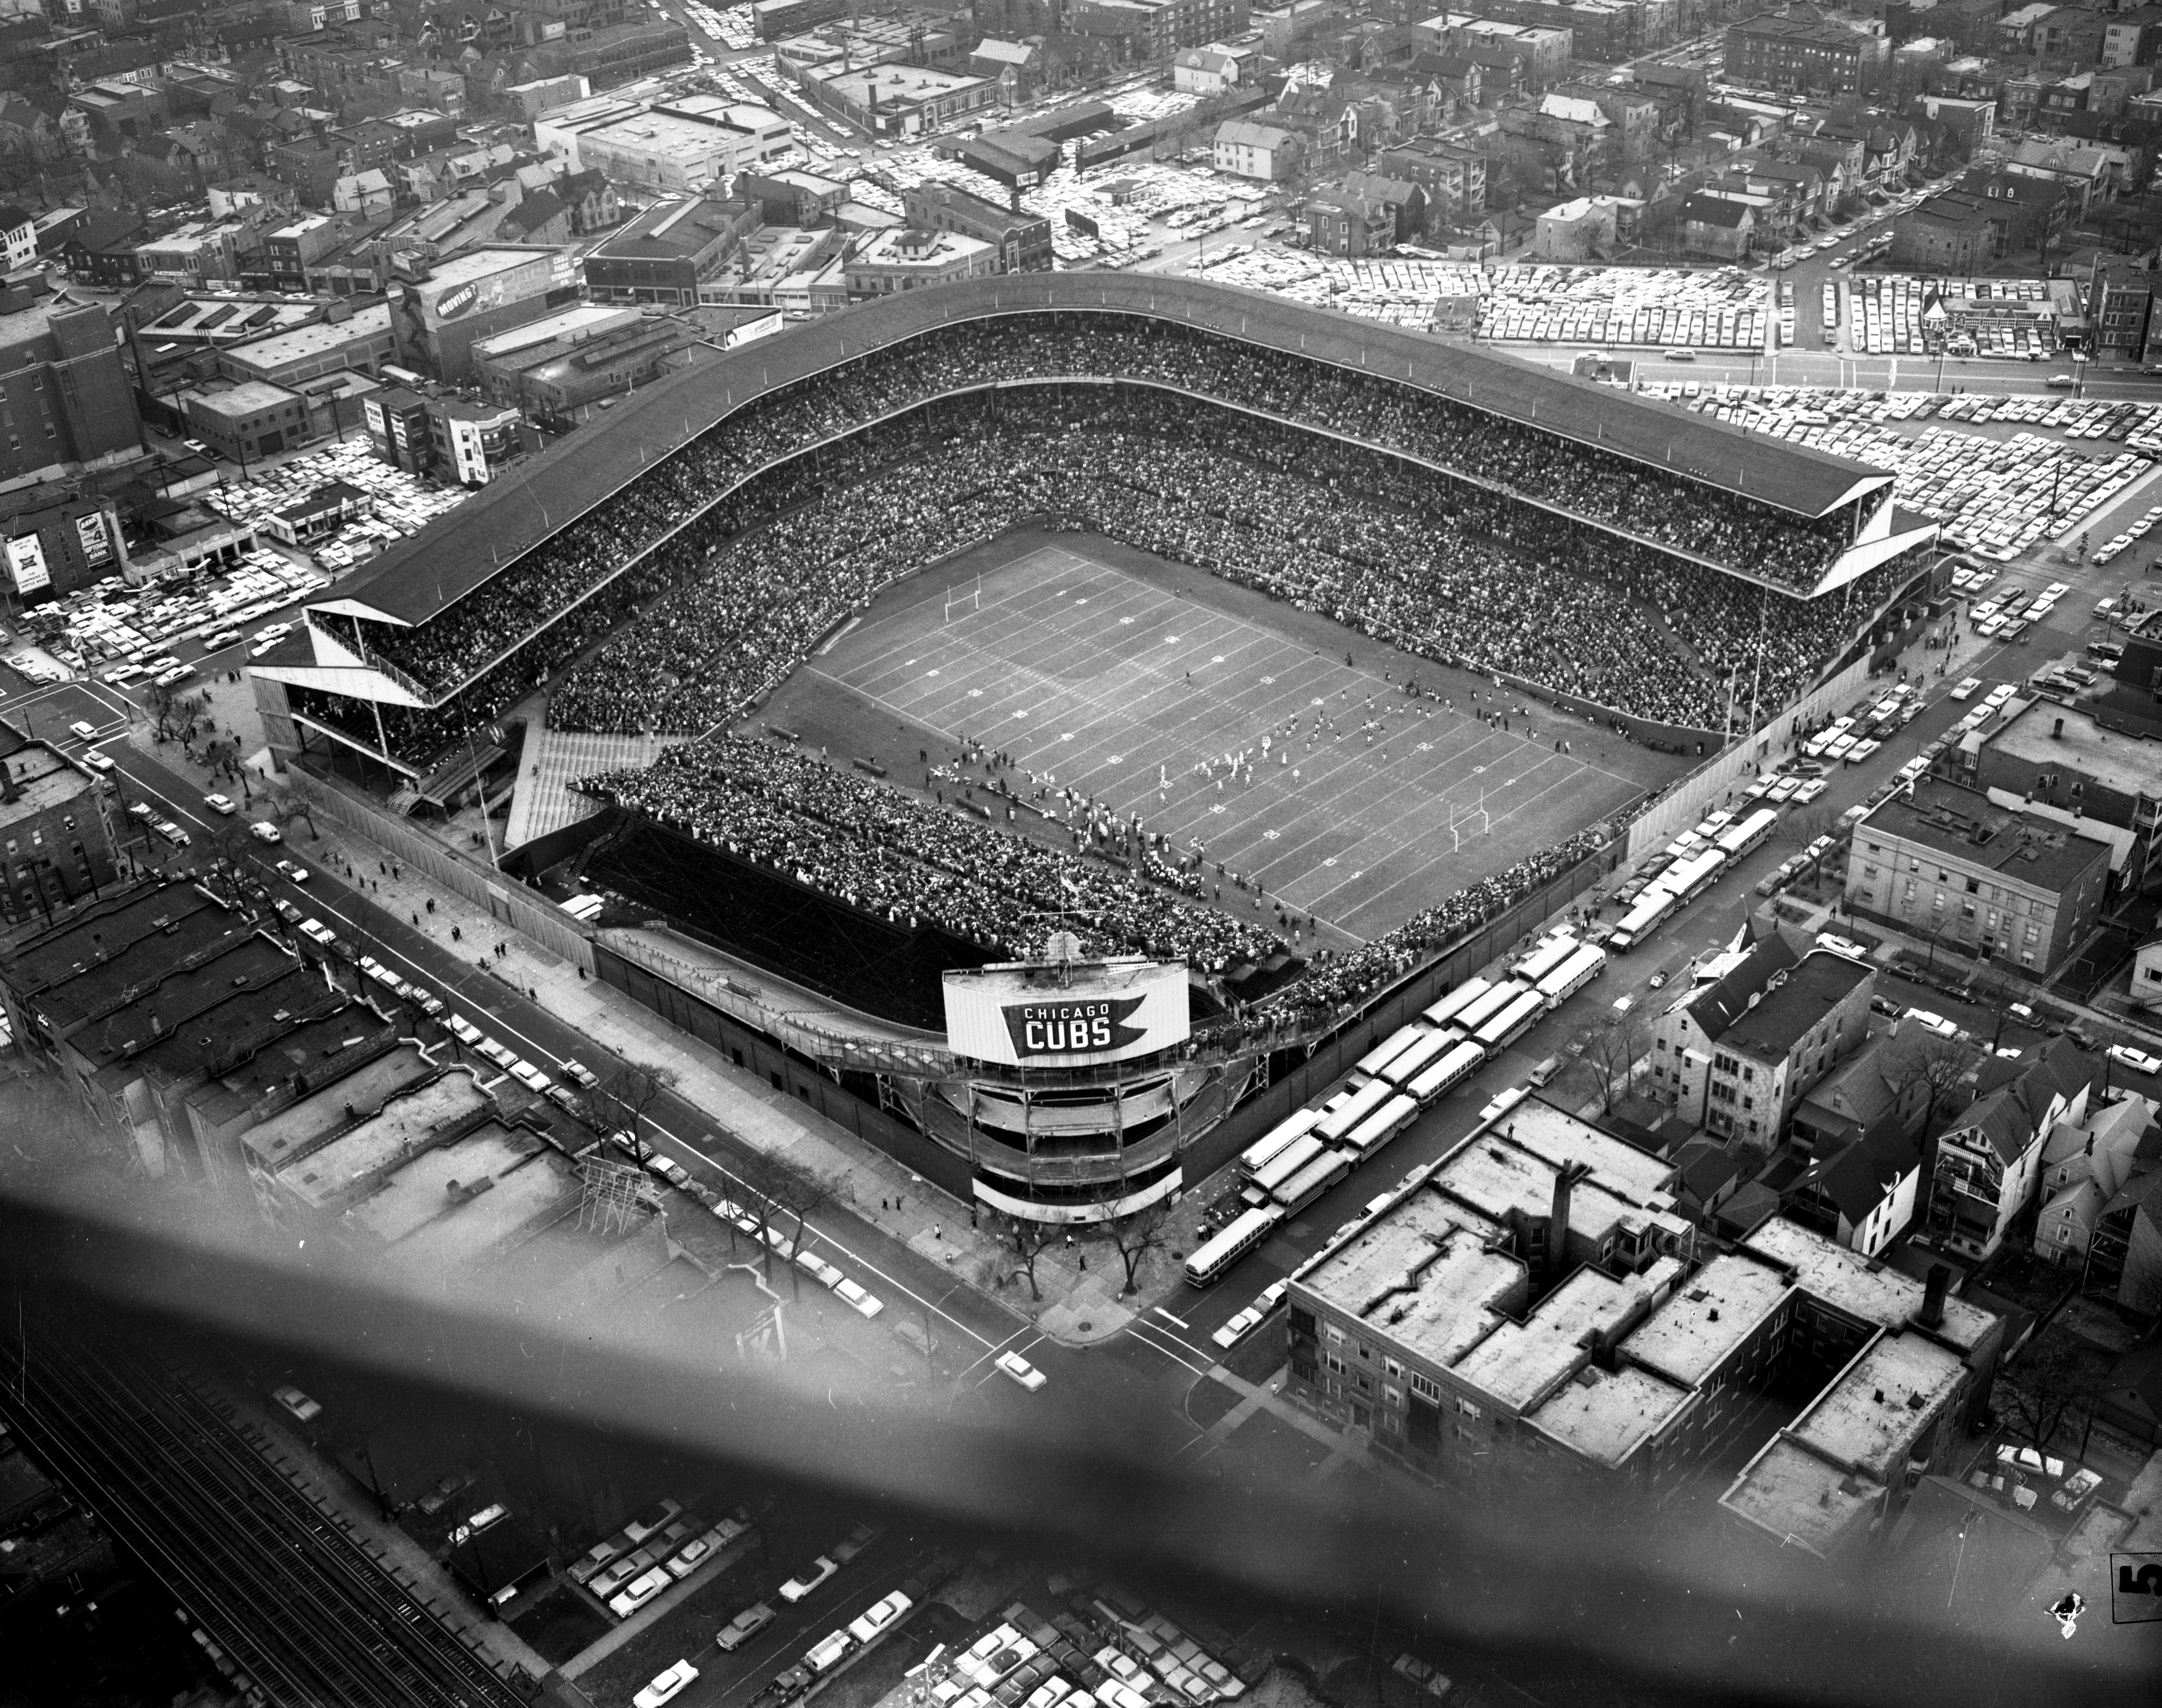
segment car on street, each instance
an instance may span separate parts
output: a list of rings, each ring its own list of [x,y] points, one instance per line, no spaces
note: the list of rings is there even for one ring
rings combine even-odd
[[[633,1697],[633,1708],[659,1708],[672,1700],[699,1676],[698,1669],[687,1659],[681,1659],[655,1677]]]
[[[273,901],[272,906],[279,917],[290,924],[297,925],[304,917],[298,907],[285,898],[279,897]]]
[[[2162,1057],[2143,1051],[2128,1044],[2113,1044],[2109,1047],[2107,1052],[2112,1061],[2137,1073],[2151,1075],[2162,1074]]]
[[[492,1037],[483,1037],[475,1045],[480,1054],[508,1071],[519,1059],[512,1051]]]
[[[310,880],[310,875],[306,869],[289,859],[279,859],[274,863],[274,869],[292,883],[298,885],[306,885]]]
[[[577,1060],[567,1060],[561,1063],[561,1071],[566,1077],[581,1087],[588,1089],[597,1087],[599,1083],[598,1077]]]
[[[307,1423],[321,1413],[322,1407],[296,1387],[289,1385],[272,1391],[270,1397],[298,1421]]]
[[[734,1651],[776,1619],[776,1611],[769,1603],[759,1602],[740,1611],[716,1635],[716,1646],[725,1651]]]
[[[302,922],[299,927],[302,934],[321,945],[326,946],[335,941],[335,934],[318,920],[311,917]]]
[[[683,1167],[671,1158],[656,1154],[649,1156],[646,1164],[650,1171],[665,1179],[671,1185],[680,1188],[689,1186],[692,1178]]]
[[[282,842],[282,833],[275,826],[265,821],[251,821],[248,828],[250,835],[258,841],[269,844],[275,844]]]
[[[537,1093],[545,1093],[551,1083],[547,1075],[530,1063],[520,1059],[511,1064],[509,1071],[513,1078],[529,1089]]]
[[[829,1632],[807,1651],[803,1658],[803,1665],[814,1675],[823,1674],[835,1666],[850,1652],[854,1644],[843,1631],[836,1630]]]
[[[1214,1333],[1212,1339],[1217,1345],[1228,1350],[1261,1322],[1265,1314],[1258,1306],[1250,1306],[1228,1320]]]
[[[2044,380],[2044,387],[2054,389],[2071,389],[2075,384],[2074,376],[2069,373],[2062,373],[2050,376]]]
[[[799,1251],[793,1258],[798,1267],[830,1289],[835,1288],[846,1277],[836,1266],[809,1252]]]
[[[182,438],[180,442],[184,448],[199,456],[208,457],[212,454],[206,444],[198,438]]]
[[[204,643],[206,652],[214,652],[238,643],[244,638],[239,630],[227,629],[207,637]]]
[[[70,723],[70,729],[72,734],[86,741],[96,739],[97,736],[97,730],[86,722],[79,720]]]
[[[641,1543],[663,1529],[679,1517],[683,1510],[682,1503],[672,1499],[665,1498],[626,1520],[624,1530],[633,1543]]]
[[[193,676],[195,672],[192,666],[181,662],[174,665],[159,672],[154,678],[155,686],[170,687]]]
[[[82,755],[82,762],[98,772],[111,772],[115,767],[114,761],[107,755],[94,749],[85,752]]]
[[[145,823],[154,822],[156,812],[148,802],[138,802],[130,804],[126,809],[127,816]]]
[[[1903,1018],[1910,1021],[1924,1030],[1943,1037],[1950,1038],[1958,1037],[1960,1029],[1955,1023],[1933,1011],[1911,1006],[1904,1010]]]
[[[1035,1391],[1046,1384],[1047,1377],[1017,1352],[1007,1351],[1000,1353],[994,1361],[996,1369],[1027,1391]]]
[[[460,1042],[471,1045],[478,1042],[483,1036],[477,1026],[462,1016],[453,1015],[448,1021],[449,1029]]]
[[[558,1084],[551,1085],[543,1094],[551,1103],[565,1113],[577,1118],[582,1115],[582,1106],[575,1093],[567,1086]]]
[[[167,819],[157,823],[154,828],[160,837],[177,847],[191,846],[191,838],[188,833],[180,827],[176,821]]]
[[[1827,780],[1820,777],[1805,779],[1790,797],[1794,805],[1802,805],[1813,802],[1826,791],[1829,786]]]
[[[883,1303],[851,1279],[844,1278],[833,1284],[833,1290],[838,1298],[866,1319],[874,1318],[883,1309]]]
[[[1982,679],[1970,676],[1962,680],[1949,692],[1948,697],[1957,702],[1964,702],[1983,687]]]
[[[1444,1698],[1451,1690],[1451,1681],[1432,1665],[1407,1652],[1398,1653],[1392,1665],[1392,1669],[1423,1692]]]
[[[913,1606],[912,1600],[904,1593],[896,1591],[885,1596],[849,1625],[849,1633],[859,1643],[868,1644],[887,1630]]]
[[[781,1586],[779,1593],[783,1601],[793,1604],[806,1598],[834,1575],[840,1569],[838,1564],[830,1558],[822,1555],[794,1575]]]
[[[655,1567],[640,1576],[609,1599],[609,1610],[619,1618],[628,1617],[655,1597],[675,1581],[666,1568]]]

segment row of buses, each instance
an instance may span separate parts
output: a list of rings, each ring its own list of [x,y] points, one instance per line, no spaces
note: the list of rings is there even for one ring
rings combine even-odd
[[[1605,950],[1559,933],[1543,940],[1499,981],[1475,976],[1426,1009],[1418,1018],[1379,1042],[1360,1058],[1342,1088],[1320,1105],[1298,1110],[1257,1141],[1241,1157],[1243,1212],[1187,1260],[1187,1280],[1195,1288],[1210,1286],[1281,1223],[1301,1212],[1402,1131],[1420,1113],[1450,1092],[1605,969]]]
[[[1637,896],[1630,910],[1606,937],[1606,943],[1617,953],[1628,953],[1715,884],[1723,874],[1768,840],[1779,818],[1775,808],[1759,807],[1721,829],[1711,840],[1678,854],[1671,864]]]

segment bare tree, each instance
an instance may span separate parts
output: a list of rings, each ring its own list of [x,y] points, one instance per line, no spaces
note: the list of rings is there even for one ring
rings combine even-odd
[[[1829,808],[1810,806],[1791,810],[1781,818],[1776,833],[1779,840],[1799,847],[1804,847],[1831,832],[1835,821]]]
[[[1152,1259],[1170,1248],[1169,1202],[1161,1200],[1126,1215],[1111,1217],[1101,1225],[1121,1261],[1125,1278],[1120,1297],[1131,1296],[1138,1292],[1138,1276]],[[1123,1182],[1115,1190],[1124,1191]]]
[[[771,1259],[777,1255],[790,1263],[791,1277],[800,1285],[800,1267],[793,1262],[803,1243],[808,1216],[838,1195],[841,1182],[786,1156],[754,1153],[741,1159],[734,1167],[744,1209],[756,1223],[757,1238],[770,1277]],[[785,1249],[774,1233],[785,1228]]]
[[[1618,1101],[1627,1094],[1631,1085],[1633,1064],[1642,1052],[1642,1026],[1634,1009],[1626,1012],[1610,1012],[1595,1025],[1585,1046],[1584,1057],[1600,1071],[1603,1110],[1611,1115]]]
[[[275,790],[266,795],[266,808],[273,820],[281,828],[288,826],[296,819],[304,819],[307,823],[311,840],[320,840],[320,835],[305,798],[288,790]]]
[[[2044,1329],[1998,1376],[1992,1398],[2037,1450],[2048,1451],[2060,1429],[2078,1413],[2085,1413],[2091,1423],[2095,1404],[2103,1391],[2114,1361],[2107,1352],[2069,1333]]]
[[[679,1078],[675,1069],[629,1061],[606,1075],[593,1093],[598,1113],[617,1123],[631,1136],[635,1159],[642,1167],[649,1154],[645,1125],[653,1107],[677,1085]]]
[[[1037,1272],[1037,1260],[1056,1239],[1058,1232],[1052,1225],[1010,1217],[1002,1244],[1011,1253],[1015,1269],[1027,1278],[1032,1299],[1039,1301],[1042,1298]]]
[[[148,704],[154,720],[154,737],[159,741],[175,739],[185,741],[192,736],[201,703],[195,696],[181,694],[171,686],[154,685],[149,691]]]
[[[1925,1138],[1932,1133],[1940,1111],[1949,1114],[1955,1107],[1961,1086],[1979,1060],[1977,1047],[1966,1040],[1919,1031],[1887,1058],[1888,1076],[1898,1089],[1901,1101],[1917,1086],[1927,1087],[1928,1097],[1924,1111],[1922,1131]]]

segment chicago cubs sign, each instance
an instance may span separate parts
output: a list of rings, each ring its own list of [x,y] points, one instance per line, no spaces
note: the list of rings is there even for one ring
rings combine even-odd
[[[1133,959],[1052,965],[1012,964],[943,974],[948,1045],[958,1055],[1012,1066],[1073,1066],[1116,1061],[1155,1052],[1185,1042],[1191,1033],[1184,967]]]

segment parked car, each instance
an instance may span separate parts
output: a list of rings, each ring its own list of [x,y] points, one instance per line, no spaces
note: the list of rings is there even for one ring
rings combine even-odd
[[[665,1498],[626,1521],[624,1530],[634,1543],[641,1543],[664,1528],[681,1514],[683,1509],[681,1502]]]
[[[115,763],[107,754],[91,749],[81,755],[82,763],[102,773],[109,772],[115,769]]]
[[[783,1601],[793,1604],[808,1596],[838,1571],[840,1566],[830,1558],[822,1555],[782,1585],[778,1591]]]
[[[645,1572],[609,1599],[609,1610],[619,1618],[629,1617],[676,1581],[664,1568],[655,1568]]]
[[[514,1062],[509,1068],[511,1076],[535,1093],[545,1093],[551,1083],[546,1074],[530,1063],[520,1059]]]
[[[318,920],[311,917],[302,922],[298,927],[303,934],[320,945],[326,947],[335,942],[335,934]]]
[[[833,1290],[838,1297],[866,1319],[874,1318],[883,1309],[882,1301],[871,1295],[858,1283],[849,1279],[845,1278],[833,1284]]]
[[[829,1550],[830,1557],[838,1564],[846,1565],[856,1558],[883,1533],[883,1528],[868,1523],[859,1523],[842,1542]]]
[[[882,1634],[910,1610],[913,1604],[909,1596],[896,1590],[883,1598],[849,1625],[849,1634],[859,1643],[869,1643]]]
[[[679,1694],[699,1676],[698,1669],[687,1659],[679,1659],[676,1664],[658,1675],[633,1697],[634,1708],[661,1708]]]
[[[600,1083],[598,1078],[581,1063],[575,1060],[567,1060],[561,1063],[561,1070],[564,1075],[580,1087],[589,1089],[597,1087]]]
[[[295,885],[305,885],[311,880],[308,870],[289,859],[279,859],[274,863],[274,869]]]
[[[296,1387],[288,1385],[272,1391],[270,1397],[299,1422],[308,1423],[321,1413],[323,1408]]]
[[[269,844],[275,844],[282,842],[282,833],[276,827],[264,821],[252,821],[248,827],[250,834],[260,842]]]
[[[2107,1052],[2112,1060],[2137,1073],[2150,1075],[2162,1074],[2162,1057],[2143,1051],[2128,1044],[2113,1044],[2109,1047]]]
[[[758,1602],[739,1612],[716,1635],[716,1646],[731,1653],[776,1619],[776,1610],[768,1603]]]
[[[1264,1313],[1257,1307],[1251,1306],[1235,1315],[1216,1330],[1212,1336],[1214,1344],[1228,1350],[1263,1319]]]

